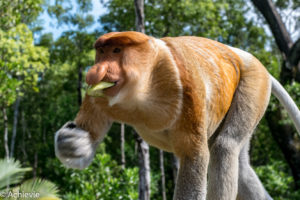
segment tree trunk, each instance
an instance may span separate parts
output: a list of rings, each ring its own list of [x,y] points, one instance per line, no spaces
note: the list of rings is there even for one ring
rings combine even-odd
[[[4,144],[5,152],[5,156],[8,160],[9,157],[9,153],[8,140],[8,121],[7,114],[5,106],[3,106],[2,110],[3,114],[4,128]]]
[[[292,126],[288,125],[280,124],[278,119],[283,119],[281,109],[277,108],[279,109],[275,111],[268,111],[266,114],[266,119],[271,132],[274,139],[279,146],[287,162],[290,167],[294,180],[295,186],[296,189],[300,188],[300,154],[299,148],[300,144],[300,142],[294,138],[295,136],[294,134],[295,130]]]
[[[150,198],[150,164],[149,145],[137,135],[137,139],[136,139],[138,146],[139,167],[139,200],[149,200]],[[140,32],[145,33],[144,22],[144,0],[136,0],[134,1],[135,7],[136,19],[135,24],[136,22],[136,30]]]
[[[78,96],[78,105],[81,106],[82,102],[82,95],[81,91],[82,85],[82,68],[81,64],[78,64],[78,77],[77,90],[78,94],[77,92]]]
[[[125,157],[125,124],[123,123],[121,123],[121,163],[122,169],[125,169],[126,162]]]
[[[166,193],[165,180],[165,176],[164,161],[164,152],[162,150],[158,150],[160,151],[160,166],[161,176],[161,180],[162,194],[163,200],[166,200]]]
[[[300,37],[293,45],[293,46],[290,51],[288,57],[286,64],[288,65],[287,67],[292,69],[294,66],[296,69],[296,75],[295,80],[298,82],[300,82]]]
[[[273,0],[252,0],[253,3],[256,7],[262,14],[266,20],[275,38],[275,40],[281,52],[283,52],[286,58],[288,54],[290,49],[291,48],[293,43],[291,38],[283,22],[272,1]]]
[[[36,152],[35,151],[34,158],[33,173],[33,178],[36,178],[37,176],[38,162],[38,153]]]
[[[136,133],[137,139],[138,148],[139,168],[139,200],[150,200],[150,166],[149,149],[149,145],[142,139]]]
[[[174,185],[176,185],[177,180],[177,176],[179,168],[179,161],[177,157],[173,154],[172,155],[172,159],[173,173]]]
[[[21,121],[22,125],[22,142],[21,149],[23,153],[24,157],[23,155],[24,160],[27,160],[28,156],[26,150],[26,142],[25,144],[26,138],[26,124],[24,114],[24,113],[23,111],[21,115],[22,117]]]
[[[134,0],[135,8],[135,13],[136,17],[135,19],[136,31],[140,32],[145,33],[144,20],[144,0]]]
[[[295,43],[293,48],[293,42],[290,35],[287,30],[280,16],[275,7],[274,3],[270,0],[251,0],[255,6],[262,14],[266,20],[272,32],[279,50],[282,52],[284,61],[281,72],[281,82],[286,83],[295,78],[299,72],[300,69],[296,68],[299,62],[300,56],[296,56],[298,51],[299,54],[300,49],[300,45]],[[292,69],[294,67],[296,69],[294,73]],[[293,49],[293,51],[290,50]]]
[[[15,142],[17,131],[18,120],[19,112],[19,107],[21,99],[21,98],[22,97],[18,96],[15,103],[14,108],[14,113],[13,126],[11,142],[10,151],[10,157],[13,157],[14,156],[14,152]]]
[[[251,0],[256,7],[262,14],[265,18],[272,32],[279,50],[282,52],[284,63],[283,61],[280,78],[281,83],[285,84],[290,81],[291,81],[299,76],[299,82],[300,80],[299,68],[300,50],[300,44],[299,40],[294,44],[280,16],[271,0]],[[295,139],[294,130],[290,125],[280,124],[278,122],[283,120],[282,112],[283,108],[278,108],[278,110],[276,111],[267,110],[266,115],[266,119],[273,137],[279,146],[283,153],[286,160],[290,167],[295,183],[296,188],[300,187],[299,183],[297,183],[300,179],[300,149],[296,147],[300,145]],[[296,70],[291,69],[296,66]],[[296,73],[292,74],[294,70]]]

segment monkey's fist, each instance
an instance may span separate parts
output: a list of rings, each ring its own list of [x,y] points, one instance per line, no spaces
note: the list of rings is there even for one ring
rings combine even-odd
[[[82,169],[86,167],[91,163],[95,153],[96,148],[98,144],[91,139],[90,134],[86,131],[76,126],[75,122],[67,122],[61,129],[56,132],[55,137],[55,153],[61,162],[68,167],[78,169]]]

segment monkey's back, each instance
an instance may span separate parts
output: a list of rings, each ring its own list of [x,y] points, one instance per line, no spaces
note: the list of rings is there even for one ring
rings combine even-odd
[[[206,114],[210,120],[207,125],[209,135],[214,131],[226,114],[231,104],[234,94],[239,82],[241,73],[240,69],[242,62],[237,54],[236,54],[227,46],[218,42],[209,39],[197,37],[182,36],[184,37],[166,38],[162,38],[170,48],[175,60],[179,66],[179,70],[181,74],[181,79],[184,86],[187,84],[191,84],[196,88],[198,99],[206,99],[203,103]]]

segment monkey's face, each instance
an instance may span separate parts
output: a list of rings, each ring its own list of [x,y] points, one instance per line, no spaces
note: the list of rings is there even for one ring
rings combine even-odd
[[[98,38],[95,44],[96,53],[95,64],[88,72],[86,78],[87,84],[91,86],[96,85],[103,81],[106,82],[113,83],[113,86],[103,89],[104,96],[96,99],[96,102],[108,100],[110,106],[117,104],[127,104],[138,104],[149,92],[149,81],[153,65],[153,58],[155,55],[155,51],[151,43],[151,38],[143,34],[137,33],[132,33],[128,35],[117,33],[110,33]]]
[[[103,94],[110,97],[116,96],[125,83],[126,79],[122,65],[122,59],[124,52],[124,47],[117,45],[111,45],[113,46],[96,47],[96,53],[95,64],[88,72],[86,77],[86,81],[88,85],[96,85],[102,81],[107,82],[115,84],[110,87],[103,90]]]

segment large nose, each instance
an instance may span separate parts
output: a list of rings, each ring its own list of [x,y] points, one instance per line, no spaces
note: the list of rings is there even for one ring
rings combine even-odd
[[[91,67],[87,73],[86,78],[86,83],[89,85],[94,85],[100,82],[104,77],[107,72],[108,66],[108,64],[106,63],[98,63]]]

